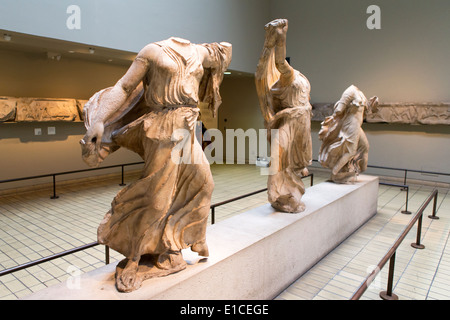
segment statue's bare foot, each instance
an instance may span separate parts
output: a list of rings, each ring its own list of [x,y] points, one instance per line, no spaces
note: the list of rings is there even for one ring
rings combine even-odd
[[[183,258],[181,251],[177,251],[173,252],[167,252],[159,255],[157,261],[156,260],[156,265],[159,269],[168,270],[179,270],[184,269],[186,265],[186,261]]]
[[[141,283],[141,280],[137,277],[137,273],[139,265],[139,260],[136,260],[128,259],[127,263],[122,272],[121,273],[120,277],[117,282],[118,287],[120,291],[127,292],[128,292],[132,291],[140,287]]]
[[[205,240],[203,240],[196,243],[192,246],[192,251],[196,252],[201,256],[207,257],[209,256],[209,252],[208,247]]]

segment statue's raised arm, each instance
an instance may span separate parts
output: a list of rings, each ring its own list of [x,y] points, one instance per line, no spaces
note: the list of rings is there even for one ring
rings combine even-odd
[[[114,86],[103,89],[93,95],[83,108],[83,116],[86,129],[86,134],[80,141],[83,153],[83,158],[88,165],[93,166],[98,166],[103,159],[110,153],[119,147],[111,145],[111,136],[105,135],[105,131],[110,134],[108,127],[126,114],[134,107],[138,104],[143,95],[144,87],[143,89],[142,81],[148,71],[149,65],[149,60],[155,58],[160,51],[159,47],[153,44],[149,44],[140,51],[125,74]]]
[[[305,191],[301,177],[308,174],[307,166],[312,162],[312,147],[310,127],[311,112],[312,108],[309,102],[310,96],[310,84],[306,77],[289,65],[286,59],[286,35],[288,28],[288,21],[284,19],[276,19],[265,25],[265,39],[263,49],[257,67],[255,78],[255,82],[261,110],[271,145],[271,172],[268,178],[268,199],[274,208],[287,212],[300,212],[304,210],[306,205],[300,200]],[[272,132],[278,132],[278,135],[273,135]]]

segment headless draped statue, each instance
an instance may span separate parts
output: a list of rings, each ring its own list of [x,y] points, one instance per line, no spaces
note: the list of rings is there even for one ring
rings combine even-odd
[[[319,132],[319,138],[322,142],[319,153],[318,160],[322,166],[331,169],[331,180],[337,183],[345,183],[354,181],[359,173],[367,170],[369,145],[366,135],[361,127],[363,122],[365,111],[369,108],[375,107],[378,103],[378,97],[373,97],[368,101],[363,93],[353,84],[344,91],[340,100],[335,103],[333,115],[326,118],[321,124],[321,129]]]
[[[190,248],[201,256],[208,256],[208,249],[205,237],[207,220],[210,210],[211,195],[214,186],[209,164],[194,134],[195,123],[199,114],[198,102],[206,102],[214,117],[221,102],[219,90],[223,75],[231,60],[232,50],[230,43],[194,44],[187,40],[173,37],[166,40],[149,44],[141,50],[127,72],[114,86],[97,92],[84,106],[84,116],[87,133],[81,141],[83,159],[91,166],[97,166],[107,155],[121,147],[127,148],[139,154],[145,162],[141,178],[122,189],[113,200],[111,208],[98,227],[98,241],[121,253],[126,257],[116,268],[116,286],[119,291],[128,292],[138,289],[144,279],[165,275],[182,270],[187,266],[180,250]],[[174,150],[179,153],[189,149],[192,157],[200,160],[190,162],[174,161],[173,156]],[[179,129],[192,133],[190,138],[173,134]]]
[[[286,60],[286,35],[289,22],[285,19],[277,19],[265,25],[265,40],[264,45],[255,76],[257,93],[259,98],[260,107],[265,121],[265,126],[268,131],[268,138],[271,143],[271,171],[268,177],[268,199],[272,206],[280,211],[294,213],[304,211],[305,206],[301,199],[306,190],[301,177],[308,175],[307,166],[311,164],[312,160],[311,122],[312,108],[310,104],[310,83],[304,75],[290,66]]]

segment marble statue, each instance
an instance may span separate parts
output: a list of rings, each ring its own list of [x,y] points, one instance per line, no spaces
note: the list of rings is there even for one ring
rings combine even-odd
[[[143,280],[177,272],[187,267],[180,250],[188,248],[206,258],[209,254],[205,236],[212,192],[214,186],[209,164],[194,134],[195,123],[199,113],[198,103],[207,103],[214,116],[221,102],[219,90],[223,75],[231,60],[232,48],[228,42],[204,44],[194,44],[184,39],[173,37],[166,40],[149,44],[141,50],[124,76],[113,86],[95,93],[84,107],[84,120],[87,131],[81,142],[83,160],[90,166],[96,166],[108,155],[123,146],[139,154],[145,161],[142,177],[121,190],[114,199],[111,207],[98,227],[98,241],[123,254],[126,258],[116,267],[116,288],[122,292],[129,292],[139,288]],[[180,153],[189,149],[193,156],[202,159],[195,162],[173,161],[173,151]],[[185,139],[176,133],[178,129],[190,132],[192,138]]]
[[[378,102],[378,97],[373,97],[368,101],[363,92],[353,85],[352,85],[343,92],[340,100],[335,103],[333,114],[325,119],[321,124],[321,128],[319,132],[319,138],[322,142],[319,152],[318,159],[322,166],[331,169],[331,180],[337,183],[346,183],[355,181],[357,175],[367,169],[369,147],[369,143],[365,134],[361,127],[364,119],[364,113],[367,108],[374,108]]]
[[[302,176],[308,175],[307,167],[312,161],[311,121],[310,84],[306,77],[289,65],[286,59],[286,36],[289,22],[285,19],[276,19],[265,25],[265,40],[263,50],[259,60],[255,76],[256,86],[260,106],[268,133],[268,138],[271,143],[271,167],[273,171],[269,173],[267,185],[268,189],[268,199],[272,206],[280,211],[293,213],[305,211],[305,204],[300,200],[305,192]]]

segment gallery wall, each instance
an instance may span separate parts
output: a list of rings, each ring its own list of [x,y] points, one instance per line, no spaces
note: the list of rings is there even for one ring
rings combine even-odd
[[[62,98],[88,99],[94,93],[103,88],[113,85],[122,75],[127,70],[127,66],[104,63],[99,63],[65,57],[59,61],[47,59],[46,54],[11,50],[0,50],[0,61],[2,61],[2,71],[0,75],[0,96]],[[81,160],[81,150],[79,141],[85,133],[84,123],[80,122],[23,122],[21,123],[0,123],[0,180],[4,180],[51,173],[85,169],[90,168]],[[106,159],[103,165],[113,165],[132,162],[143,161],[136,154],[125,149],[121,149]],[[42,183],[51,182],[51,177],[39,180],[16,183],[0,184],[0,189],[32,183]],[[89,173],[89,175],[119,172],[121,168],[113,170],[105,170]],[[48,127],[55,127],[55,135],[48,135]],[[34,134],[35,128],[40,128],[43,133],[38,136]],[[74,178],[75,175],[58,177],[59,180]]]
[[[185,1],[127,1],[127,7],[120,1],[40,1],[0,0],[0,28],[54,38],[137,52],[145,43],[175,35],[186,37],[195,42],[226,40],[233,43],[233,68],[251,75],[239,77],[226,76],[221,88],[223,103],[219,111],[218,126],[225,136],[226,129],[263,129],[263,122],[255,90],[253,74],[262,48],[265,24],[275,17],[289,18],[288,51],[292,65],[307,76],[312,85],[311,102],[335,102],[345,88],[352,83],[358,86],[369,96],[378,95],[382,101],[397,102],[450,101],[448,88],[450,73],[448,60],[450,23],[445,14],[449,9],[449,2],[440,0],[420,1],[413,0],[377,1],[381,9],[381,30],[369,30],[366,26],[367,15],[366,8],[373,2],[356,0],[334,1],[330,0],[304,1],[279,0],[275,1],[190,1],[188,6]],[[31,96],[86,99],[100,89],[114,84],[126,70],[127,66],[73,59],[66,57],[57,62],[32,53],[1,50],[2,71],[0,75],[0,96]],[[39,174],[88,168],[81,160],[79,142],[84,133],[83,123],[39,123],[43,131],[43,136],[33,136],[37,123],[0,124],[0,180]],[[450,128],[446,126],[375,124],[364,123],[363,127],[370,142],[369,164],[450,173]],[[66,8],[71,4],[79,4],[82,9],[82,29],[70,30],[65,27],[67,17]],[[123,149],[106,159],[104,165],[141,161],[136,154]],[[320,144],[317,135],[321,125],[316,122],[312,124],[313,156],[316,160]],[[48,126],[56,127],[56,135],[50,137],[46,132]],[[449,178],[422,176],[428,178],[448,181]],[[246,152],[246,161],[251,156]]]

